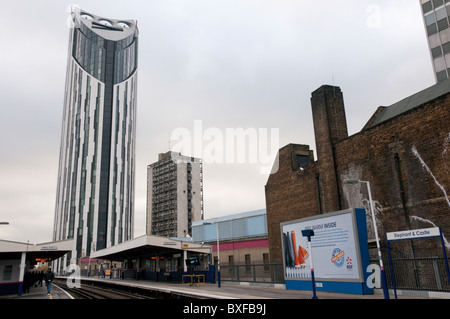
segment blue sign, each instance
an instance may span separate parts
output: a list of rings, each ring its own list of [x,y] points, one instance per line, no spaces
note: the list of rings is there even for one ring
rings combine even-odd
[[[373,294],[373,289],[367,286],[365,278],[369,275],[365,271],[369,263],[366,216],[365,209],[349,209],[340,211],[287,222],[281,224],[281,229],[283,248],[283,257],[286,289],[311,290],[311,277],[309,266],[309,259],[312,253],[314,257],[314,273],[317,290],[361,294]],[[303,231],[309,229],[315,232],[311,240],[311,253],[308,249],[307,238],[302,236]]]

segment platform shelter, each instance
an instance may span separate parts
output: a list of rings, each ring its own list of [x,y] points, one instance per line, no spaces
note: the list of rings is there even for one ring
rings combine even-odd
[[[70,240],[37,244],[0,240],[0,295],[16,294],[21,295],[25,272],[31,270],[38,263],[48,263],[63,256],[70,251],[71,251],[74,245],[73,240]]]
[[[187,238],[172,238],[149,235],[145,235],[109,248],[103,249],[92,253],[90,258],[108,260],[110,265],[114,265],[117,261],[122,265],[120,269],[114,268],[105,271],[113,278],[118,278],[127,279],[131,278],[152,280],[159,281],[181,281],[183,275],[187,273],[204,274],[207,282],[214,282],[214,266],[211,265],[211,258],[212,246],[199,243],[193,243]],[[194,268],[187,265],[186,261],[194,257],[197,257],[198,263]]]

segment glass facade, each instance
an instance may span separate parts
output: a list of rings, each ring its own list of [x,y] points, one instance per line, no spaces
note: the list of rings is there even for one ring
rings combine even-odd
[[[97,79],[102,82],[111,82],[115,84],[122,82],[132,75],[137,70],[137,37],[134,35],[118,41],[104,39],[101,35],[98,34],[85,24],[81,24],[81,28],[74,28],[74,38],[72,52],[73,57],[84,70]],[[121,31],[112,31],[116,33]]]
[[[194,242],[213,242],[217,240],[217,222],[219,226],[219,240],[231,240],[258,237],[263,237],[267,236],[267,230],[266,209],[248,212],[200,221],[195,222],[192,227],[193,229],[192,237]]]
[[[53,240],[75,239],[76,245],[71,255],[73,259],[91,255],[91,251],[109,247],[133,238],[134,200],[136,98],[137,88],[137,59],[138,31],[135,22],[106,19],[81,11],[73,19],[77,22],[70,35],[61,142]],[[66,260],[66,264],[75,262]]]
[[[450,77],[450,0],[420,0],[429,45],[436,81],[439,82],[445,80]]]

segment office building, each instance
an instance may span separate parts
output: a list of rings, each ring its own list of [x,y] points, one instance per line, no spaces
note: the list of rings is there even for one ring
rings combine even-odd
[[[61,269],[70,263],[76,263],[81,257],[90,256],[92,251],[110,247],[133,238],[135,165],[136,109],[137,79],[138,32],[135,20],[117,20],[100,17],[84,11],[72,12],[73,26],[70,31],[59,167],[54,224],[54,240],[74,239],[74,249],[65,260],[65,265],[57,265]]]
[[[253,263],[269,263],[269,251],[266,214],[266,209],[261,209],[252,211],[234,214],[205,220],[197,221],[193,223],[193,242],[200,243],[205,243],[212,246],[214,264],[217,264],[218,251],[217,246],[217,232],[219,236],[219,249],[221,265],[249,265]]]
[[[159,154],[158,161],[148,166],[147,171],[147,220],[146,231],[148,235],[154,235],[170,237],[185,237],[192,235],[192,222],[203,219],[203,180],[202,163],[200,159],[184,156],[179,153],[172,152],[168,152],[163,154]]]
[[[450,74],[450,30],[449,26],[450,6],[450,0],[420,0],[427,36],[436,82],[440,82],[448,78]]]

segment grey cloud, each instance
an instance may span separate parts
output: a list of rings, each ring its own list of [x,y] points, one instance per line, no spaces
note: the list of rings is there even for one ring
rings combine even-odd
[[[31,233],[35,241],[48,241],[51,237],[53,220],[69,29],[66,24],[68,4],[75,3],[85,10],[107,17],[137,19],[140,31],[137,142],[136,210],[135,235],[145,231],[146,165],[157,160],[157,154],[167,151],[171,131],[178,127],[192,128],[195,119],[203,120],[206,127],[216,127],[223,130],[227,127],[275,127],[280,129],[280,146],[293,142],[314,145],[309,97],[312,91],[326,83],[341,86],[345,98],[348,123],[351,133],[359,130],[379,105],[388,105],[431,85],[434,81],[418,1],[391,0],[305,1],[283,0],[207,0],[97,1],[26,0],[2,4],[0,37],[5,45],[0,52],[0,191],[0,220],[15,221],[14,226],[0,228],[0,237],[26,241]],[[266,178],[254,167],[227,164],[205,166],[205,217],[209,218],[225,214],[260,208],[264,205],[264,186]],[[381,28],[369,28],[367,7],[372,4],[381,8]],[[237,193],[236,175],[246,179]]]

